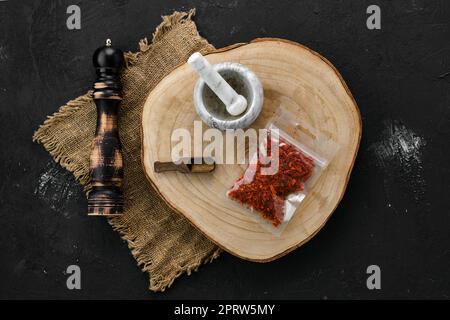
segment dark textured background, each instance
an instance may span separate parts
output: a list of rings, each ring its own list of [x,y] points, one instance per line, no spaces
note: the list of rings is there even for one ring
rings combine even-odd
[[[450,2],[446,0],[376,1],[243,1],[126,1],[10,1],[0,1],[0,125],[1,129],[0,200],[0,298],[296,298],[327,299],[342,298],[450,298],[449,212],[450,148]],[[160,20],[160,15],[197,7],[196,21],[202,35],[218,47],[266,36],[285,38],[303,43],[324,55],[340,70],[359,104],[364,125],[361,147],[345,197],[326,226],[311,242],[280,260],[266,264],[246,262],[227,254],[190,276],[182,276],[167,292],[156,294],[148,291],[148,278],[137,266],[126,245],[104,220],[86,217],[86,199],[71,175],[53,164],[46,150],[31,141],[32,133],[45,118],[68,100],[84,93],[92,84],[94,76],[91,60],[92,51],[108,37],[125,50],[137,50],[138,39],[150,35]],[[82,290],[68,291],[64,271],[69,264],[78,264],[82,271]],[[366,267],[371,264],[380,265],[382,273],[382,290],[369,291],[366,287]],[[371,4],[380,5],[382,12],[382,29],[373,31],[366,29],[366,7]],[[66,7],[77,3],[81,8],[81,30],[70,31],[66,27]]]

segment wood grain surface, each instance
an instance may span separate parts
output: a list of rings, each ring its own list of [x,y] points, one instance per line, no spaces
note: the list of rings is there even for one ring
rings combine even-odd
[[[218,165],[214,173],[203,175],[184,175],[176,172],[162,174],[154,173],[153,161],[169,161],[171,153],[171,133],[178,128],[184,128],[193,133],[193,121],[199,119],[193,107],[192,94],[197,75],[186,65],[182,65],[165,78],[150,94],[144,107],[142,119],[143,166],[149,179],[168,203],[187,218],[213,241],[229,252],[239,257],[253,261],[266,262],[278,258],[309,240],[323,227],[343,196],[359,145],[361,134],[361,120],[357,105],[339,73],[329,62],[318,54],[301,45],[280,39],[257,39],[248,44],[241,44],[225,48],[207,56],[211,63],[233,61],[245,64],[253,70],[263,83],[265,100],[262,113],[252,127],[262,128],[278,107],[282,106],[324,134],[329,136],[340,145],[340,151],[316,184],[305,201],[301,205],[281,236],[277,237],[262,228],[241,205],[227,198],[226,192],[245,169],[239,165]]]

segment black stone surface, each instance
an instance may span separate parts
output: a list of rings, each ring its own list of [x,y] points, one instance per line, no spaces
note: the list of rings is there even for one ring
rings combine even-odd
[[[142,298],[149,299],[188,298],[291,298],[296,299],[377,298],[429,298],[448,299],[450,294],[449,203],[450,159],[450,1],[386,1],[283,1],[144,1],[17,1],[0,1],[0,126],[1,130],[0,199],[0,298]],[[311,242],[281,259],[267,264],[246,262],[227,254],[190,276],[183,275],[165,294],[148,292],[148,276],[141,272],[126,245],[104,220],[86,217],[86,198],[71,175],[52,163],[50,156],[41,146],[30,141],[34,130],[61,105],[89,89],[95,77],[91,59],[93,51],[109,37],[124,50],[137,50],[138,39],[151,34],[163,14],[197,7],[196,22],[201,33],[217,47],[250,40],[256,37],[281,37],[300,42],[323,54],[340,70],[359,104],[363,121],[363,136],[359,154],[345,197],[326,226]],[[71,264],[80,265],[82,272],[82,290],[67,290],[64,270]],[[371,3],[381,6],[381,30],[368,30],[366,9]],[[366,269],[371,263],[381,267],[381,290],[368,290]],[[66,9],[72,3],[81,7],[81,30],[68,30]]]

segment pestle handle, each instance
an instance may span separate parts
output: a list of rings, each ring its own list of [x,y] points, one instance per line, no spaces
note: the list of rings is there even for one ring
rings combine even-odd
[[[122,99],[121,94],[120,71],[124,62],[123,51],[112,47],[109,38],[104,46],[99,48],[94,53],[93,60],[97,75],[93,95],[97,110],[97,123],[95,135],[92,144],[92,148],[90,160],[90,169],[92,190],[90,192],[88,198],[88,215],[93,216],[113,216],[122,214],[123,210],[123,196],[122,191],[123,169],[123,164],[121,146],[118,131],[118,110],[120,102]]]
[[[223,78],[199,52],[196,52],[188,58],[188,63],[193,69],[197,71],[200,76],[208,86],[219,98],[225,105],[227,110],[231,115],[235,116],[239,115],[245,111],[247,107],[247,100],[243,96],[238,94]]]

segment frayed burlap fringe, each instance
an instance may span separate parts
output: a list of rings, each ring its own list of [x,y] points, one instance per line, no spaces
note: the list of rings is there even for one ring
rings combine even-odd
[[[171,30],[174,25],[181,24],[187,21],[190,21],[193,15],[195,15],[195,9],[196,8],[192,9],[188,12],[174,12],[172,15],[168,16],[162,16],[162,21],[153,34],[153,37],[152,42],[156,42],[160,40],[167,32]]]
[[[59,108],[57,112],[47,118],[44,122],[34,134],[33,137],[33,141],[42,144],[52,157],[58,163],[64,168],[73,173],[77,181],[84,186],[88,186],[90,182],[90,178],[89,173],[84,170],[83,166],[71,160],[72,159],[62,152],[61,145],[56,137],[48,134],[46,130],[64,120],[85,105],[92,102],[92,91],[89,91],[88,93],[75,99],[70,101],[65,105]]]
[[[199,35],[192,17],[196,13],[194,9],[187,12],[174,12],[171,16],[162,16],[162,22],[156,29],[151,43],[145,38],[139,41],[139,52],[125,52],[126,67],[122,75],[124,91],[119,124],[124,155],[124,187],[125,211],[123,216],[108,219],[114,230],[118,231],[122,238],[126,240],[133,255],[142,270],[150,273],[150,289],[154,291],[163,291],[172,284],[175,279],[184,273],[190,274],[203,264],[210,262],[220,255],[221,250],[202,235],[182,217],[167,206],[145,179],[140,163],[140,143],[135,139],[140,133],[140,114],[147,95],[161,79],[178,65],[184,63],[189,55],[196,51],[205,53],[215,49]],[[33,140],[42,144],[55,160],[72,173],[88,193],[90,188],[89,165],[90,144],[94,134],[96,117],[91,91],[84,95],[67,103],[45,121],[34,134]]]
[[[175,11],[172,15],[166,16],[161,17],[163,21],[159,24],[152,35],[152,42],[160,41],[162,37],[175,26],[182,24],[187,21],[191,21],[192,18],[195,14],[196,10],[194,8],[186,12],[181,12]],[[124,52],[126,68],[135,63],[142,52],[146,52],[150,47],[150,46],[146,37],[139,41],[139,52]]]
[[[115,231],[116,231],[121,235],[122,239],[126,240],[129,248],[133,256],[136,260],[142,271],[150,273],[150,290],[155,291],[160,291],[164,292],[166,288],[170,287],[176,279],[184,273],[191,275],[192,271],[197,271],[200,266],[211,262],[215,259],[219,257],[222,250],[218,247],[208,256],[196,258],[188,263],[182,265],[178,265],[171,269],[171,273],[162,275],[154,272],[153,260],[150,252],[148,252],[142,249],[142,244],[129,232],[128,227],[121,222],[120,218],[110,218],[109,222]]]

